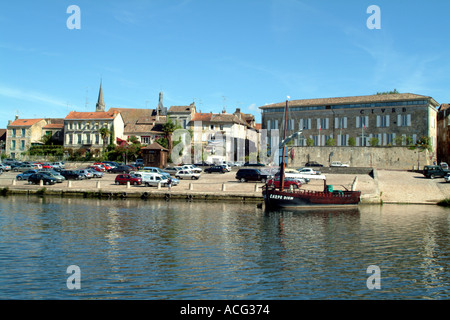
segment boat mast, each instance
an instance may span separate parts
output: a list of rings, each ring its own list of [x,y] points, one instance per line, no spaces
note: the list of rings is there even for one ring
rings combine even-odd
[[[283,143],[282,147],[282,158],[280,172],[280,190],[282,191],[284,190],[285,170],[285,146]],[[285,112],[284,127],[284,131],[283,142],[286,140],[287,130],[287,123],[288,103],[288,98],[286,101]]]

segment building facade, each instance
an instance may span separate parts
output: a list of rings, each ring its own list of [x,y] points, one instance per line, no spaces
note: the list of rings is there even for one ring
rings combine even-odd
[[[123,139],[124,122],[120,113],[116,112],[77,112],[73,111],[68,114],[64,120],[64,127],[65,133],[64,144],[64,148],[76,150],[77,149],[84,149],[93,152],[96,150],[101,151],[105,143],[106,144],[117,144],[115,139]],[[100,130],[105,127],[110,133],[104,141]]]
[[[299,100],[289,101],[288,106],[287,136],[302,130],[302,135],[294,141],[294,146],[348,146],[352,145],[359,146],[403,146],[415,144],[417,140],[424,136],[429,137],[433,152],[436,157],[437,141],[437,109],[439,105],[432,97],[407,93],[403,94],[378,95],[332,98]],[[285,102],[269,105],[261,106],[262,114],[262,128],[269,131],[279,129],[279,135],[284,127],[284,118]],[[272,140],[268,139],[269,149]]]
[[[450,104],[442,104],[439,109],[437,118],[438,138],[437,158],[439,163],[441,162],[445,162],[450,165]]]

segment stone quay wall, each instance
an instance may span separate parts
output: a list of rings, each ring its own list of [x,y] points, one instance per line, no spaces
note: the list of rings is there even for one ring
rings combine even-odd
[[[424,165],[432,165],[432,153],[426,151],[420,152],[417,150],[411,150],[406,147],[344,147],[293,147],[294,151],[293,160],[289,153],[288,160],[288,167],[298,168],[303,166],[310,161],[315,161],[329,168],[331,161],[340,161],[347,164],[352,167],[386,169],[405,170],[422,170]]]

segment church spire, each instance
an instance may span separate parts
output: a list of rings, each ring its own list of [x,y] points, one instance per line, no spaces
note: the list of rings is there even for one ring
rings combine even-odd
[[[105,105],[103,99],[102,83],[102,79],[101,81],[100,88],[99,92],[98,101],[96,105],[96,111],[99,112],[104,112],[105,110]]]

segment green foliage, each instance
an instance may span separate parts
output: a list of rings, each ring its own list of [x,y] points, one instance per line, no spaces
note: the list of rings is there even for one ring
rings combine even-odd
[[[369,139],[369,142],[370,146],[375,147],[379,145],[379,139],[375,137],[373,137]]]
[[[430,137],[426,136],[421,136],[417,141],[415,145],[409,147],[411,148],[408,149],[413,150],[417,150],[420,152],[427,150],[430,152],[432,152],[431,140]]]
[[[314,140],[311,138],[307,138],[306,140],[306,144],[309,148],[310,147],[314,146]]]
[[[352,147],[356,146],[356,139],[353,137],[349,137],[348,142],[349,146],[353,146]]]
[[[384,95],[395,94],[399,94],[399,91],[398,93],[397,89],[392,90],[394,91],[379,92],[375,93],[378,95]]]
[[[445,198],[447,199],[442,200],[437,203],[439,206],[446,207],[450,207],[450,198]]]
[[[336,142],[334,138],[331,138],[326,141],[326,146],[335,146],[336,144]]]

